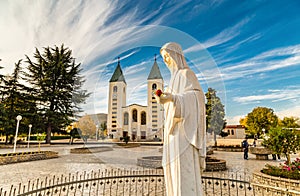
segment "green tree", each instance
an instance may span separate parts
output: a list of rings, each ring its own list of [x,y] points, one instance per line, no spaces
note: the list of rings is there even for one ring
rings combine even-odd
[[[38,148],[39,153],[40,151],[40,146],[41,142],[45,140],[46,136],[46,133],[41,133],[43,134],[39,133],[37,134]]]
[[[3,91],[4,85],[4,75],[1,74],[1,70],[0,72],[0,133],[2,134],[4,133],[4,129],[3,127],[5,118],[4,120],[4,115],[5,117],[4,113],[5,113],[3,101],[2,102],[3,98],[4,95],[3,94],[4,89]],[[3,69],[2,65],[1,67],[0,65],[0,70]],[[1,58],[0,60],[1,62]]]
[[[81,88],[85,81],[83,77],[79,75],[74,82],[74,90],[72,96],[72,104],[74,117],[77,119],[81,117],[79,114],[79,113],[83,112],[83,111],[80,106],[81,103],[85,103],[85,100],[89,97],[91,93],[88,93],[87,90]]]
[[[0,74],[0,95],[3,95],[2,94],[2,90],[4,79],[4,75],[1,74],[1,71]],[[0,66],[0,70],[4,68],[5,67]],[[0,60],[1,62],[1,58]],[[1,98],[0,100],[1,102]],[[2,97],[3,96],[1,96],[1,97]]]
[[[76,64],[75,60],[72,56],[72,51],[62,44],[60,47],[55,46],[54,48],[46,47],[42,54],[37,48],[34,54],[35,62],[27,56],[28,70],[27,74],[25,74],[26,80],[34,89],[34,98],[38,108],[39,108],[38,112],[43,121],[46,132],[46,143],[51,143],[51,135],[52,131],[61,129],[70,124],[75,113],[79,110],[78,104],[83,102],[88,95],[84,91],[80,91],[83,82],[80,73],[80,64]],[[81,98],[77,97],[74,99],[73,95],[80,92]]]
[[[263,145],[275,152],[277,154],[284,154],[287,158],[287,163],[289,164],[291,163],[290,154],[295,153],[299,150],[300,150],[300,137],[299,132],[293,129],[289,129],[278,127],[274,128],[271,128],[267,134],[263,141]]]
[[[3,134],[5,134],[4,128],[5,122],[7,118],[6,119],[7,114],[6,116],[6,110],[4,109],[4,105],[1,99],[0,104],[0,132],[1,136]]]
[[[274,109],[263,107],[257,107],[253,109],[252,112],[248,113],[245,119],[241,119],[241,121],[245,123],[246,129],[246,133],[252,136],[257,135],[259,136],[262,135],[263,129],[267,132],[266,133],[273,127],[277,127],[278,123],[278,118],[275,114],[273,110]]]
[[[78,124],[78,128],[80,129],[82,136],[94,136],[96,133],[96,125],[94,121],[93,120],[90,115],[87,115],[83,116],[83,117],[79,119]]]
[[[212,133],[214,133],[214,139],[215,145],[216,147],[217,143],[216,135],[219,135],[226,125],[226,120],[224,119],[225,115],[224,105],[221,102],[220,98],[216,95],[216,91],[214,89],[210,88],[208,88],[208,92],[205,95],[207,100],[206,107],[206,122],[207,132]]]
[[[11,135],[15,132],[16,122],[16,116],[19,115],[23,115],[23,119],[26,115],[26,88],[23,84],[19,83],[22,78],[22,74],[21,61],[20,59],[15,65],[15,69],[11,75],[6,76],[3,83],[4,83],[2,94],[3,94],[1,104],[2,102],[2,108],[3,112],[1,116],[2,125],[4,130],[3,130],[6,136],[6,142],[7,144],[9,135]],[[20,132],[21,134],[23,129],[24,131],[24,118],[20,124]]]
[[[300,126],[297,122],[298,120],[299,122],[299,118],[293,117],[284,117],[282,121],[281,119],[279,122],[279,125],[286,128],[299,128]]]
[[[227,137],[229,134],[228,132],[221,131],[221,133],[219,135],[223,138]]]
[[[100,133],[101,138],[105,138],[107,135],[107,123],[106,122],[102,122],[100,125],[101,135]]]

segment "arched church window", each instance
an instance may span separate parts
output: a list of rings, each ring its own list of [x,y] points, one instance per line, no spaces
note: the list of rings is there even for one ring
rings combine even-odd
[[[132,120],[133,122],[137,122],[137,110],[135,109],[133,109],[132,114]]]
[[[128,112],[125,112],[124,115],[124,125],[128,125],[128,122],[129,116]]]
[[[152,83],[152,90],[156,90],[157,86],[158,85],[154,83],[153,85]]]
[[[143,111],[141,114],[141,125],[146,125],[146,112]]]
[[[113,88],[113,92],[117,92],[117,86],[114,86]]]

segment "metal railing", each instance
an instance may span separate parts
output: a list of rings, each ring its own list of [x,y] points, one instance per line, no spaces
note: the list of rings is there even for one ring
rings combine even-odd
[[[30,181],[26,184],[20,184],[17,186],[12,185],[9,191],[4,191],[1,187],[0,192],[0,196],[13,196],[17,195],[21,196],[30,195],[40,196],[45,195],[55,195],[64,196],[75,195],[73,196],[82,195],[98,196],[107,195],[111,196],[120,195],[134,195],[138,196],[143,195],[151,195],[155,196],[164,195],[164,178],[161,170],[124,170],[116,169],[108,170],[107,170],[88,173],[85,172],[81,174],[77,173],[66,176],[54,176],[50,178],[46,177],[44,180],[38,179],[34,181]]]
[[[250,182],[251,182],[251,175],[245,171],[243,172],[236,172],[226,171],[224,172],[214,172],[204,173],[202,176],[202,181],[203,189],[206,195],[209,196],[213,196],[217,195],[224,196],[230,195],[231,196],[251,196],[255,195],[254,189],[253,188]]]
[[[12,185],[9,190],[0,189],[0,196],[13,196],[17,195],[22,196],[28,195],[33,196],[58,196],[80,195],[99,196],[123,196],[127,195],[134,196],[141,196],[145,195],[150,196],[165,196],[165,189],[163,172],[161,169],[153,170],[129,170],[113,169],[111,170],[107,170],[88,173],[85,172],[81,174],[77,173],[66,176],[54,176],[50,178],[46,177],[44,180],[38,179],[34,181],[30,181],[26,184],[20,184],[16,186]],[[202,176],[202,183],[204,192],[208,195],[248,195],[255,195],[252,187],[250,183],[250,176],[245,173],[233,172],[224,172],[220,173],[208,172]]]

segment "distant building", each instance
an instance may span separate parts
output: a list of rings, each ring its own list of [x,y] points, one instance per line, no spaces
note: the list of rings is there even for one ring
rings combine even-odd
[[[155,57],[154,63],[147,79],[147,106],[144,106],[137,104],[126,105],[126,99],[127,85],[121,67],[119,60],[115,70],[109,82],[108,110],[107,122],[107,126],[108,136],[119,139],[120,137],[129,136],[131,140],[140,141],[152,140],[155,138],[162,138],[163,134],[163,123],[164,115],[162,106],[156,102],[155,98],[152,94],[158,89],[163,89],[164,84],[162,83],[164,82]]]
[[[228,136],[224,138],[229,139],[244,139],[245,137],[245,126],[243,125],[227,125],[223,130],[223,132],[227,132],[228,134]]]

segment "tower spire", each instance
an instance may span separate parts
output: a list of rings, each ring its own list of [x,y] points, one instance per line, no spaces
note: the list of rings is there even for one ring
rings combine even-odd
[[[125,83],[126,83],[121,67],[120,62],[120,57],[118,57],[118,62],[117,67],[116,67],[114,72],[110,80],[110,82],[114,82],[121,81]]]
[[[160,71],[156,60],[157,60],[156,55],[155,53],[154,57],[154,61],[155,60],[150,72],[149,77],[148,75],[148,80],[153,79],[163,79]]]

